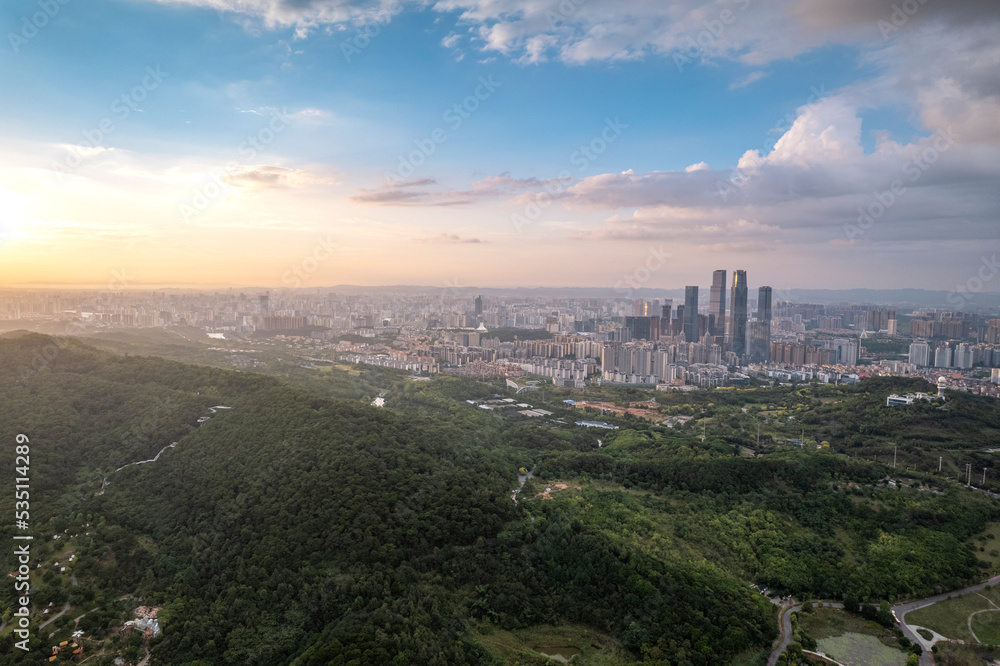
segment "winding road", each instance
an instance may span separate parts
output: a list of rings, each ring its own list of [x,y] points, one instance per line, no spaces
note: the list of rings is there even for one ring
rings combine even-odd
[[[985,587],[994,585],[1000,582],[1000,576],[995,576],[982,583],[959,590],[937,595],[916,601],[902,604],[898,604],[892,607],[892,612],[904,634],[912,642],[925,648],[920,658],[920,666],[931,666],[935,663],[926,641],[915,632],[905,621],[905,615],[910,612],[925,607],[954,596],[959,596],[983,590]]]
[[[904,635],[914,644],[921,645],[924,650],[920,657],[920,666],[934,666],[935,662],[926,640],[919,636],[905,621],[906,614],[952,597],[975,593],[1000,582],[1000,575],[993,577],[982,583],[959,590],[936,595],[919,600],[895,605],[891,609],[892,613]],[[778,658],[790,644],[792,635],[791,618],[791,613],[801,611],[802,605],[797,604],[792,606],[784,606],[779,612],[780,642],[773,650],[768,660],[768,666],[775,666]],[[843,603],[823,602],[824,606],[843,609]]]
[[[768,666],[775,666],[779,656],[783,653],[790,643],[792,636],[791,617],[792,613],[800,612],[802,608],[802,604],[784,607],[779,611],[780,643],[772,652],[768,661]],[[843,609],[843,604],[835,602],[823,602],[823,606]]]

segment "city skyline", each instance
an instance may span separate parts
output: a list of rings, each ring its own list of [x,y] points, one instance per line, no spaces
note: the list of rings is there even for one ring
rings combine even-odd
[[[313,0],[96,0],[85,5],[17,0],[0,11],[0,85],[19,92],[0,100],[0,284],[10,287],[309,287],[394,284],[654,288],[675,287],[715,265],[741,265],[774,289],[840,287],[1000,290],[992,247],[998,241],[996,184],[1000,179],[1000,97],[989,83],[1000,62],[997,6],[987,2],[927,3],[905,13],[889,0],[830,8],[815,0],[772,4],[638,3],[623,7],[577,2],[451,0],[432,3]]]

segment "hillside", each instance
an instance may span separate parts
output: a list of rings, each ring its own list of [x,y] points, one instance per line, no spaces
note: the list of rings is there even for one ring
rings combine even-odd
[[[151,358],[115,356],[73,341],[30,335],[0,340],[0,428],[5,442],[24,432],[31,440],[33,565],[49,563],[71,545],[76,559],[71,571],[80,586],[49,570],[33,579],[32,604],[96,609],[81,621],[93,650],[103,650],[102,663],[111,663],[111,654],[142,655],[140,641],[119,629],[133,599],[159,608],[163,633],[151,642],[152,664],[501,664],[476,638],[487,628],[513,630],[548,622],[577,622],[608,638],[608,651],[620,651],[625,663],[662,652],[675,654],[676,663],[717,664],[749,649],[765,649],[777,631],[772,607],[735,576],[706,562],[659,559],[567,514],[540,515],[532,522],[524,505],[511,502],[518,453],[506,437],[508,425],[491,418],[440,417],[440,413],[398,413],[331,399],[278,379]],[[18,655],[8,628],[0,647],[9,663],[37,663],[40,650]],[[18,371],[36,354],[47,361],[27,374]],[[13,465],[13,450],[5,446],[0,461],[7,470]],[[12,588],[5,588],[3,604],[14,607]],[[128,462],[152,459],[157,461],[115,470]],[[35,648],[50,644],[36,637]]]

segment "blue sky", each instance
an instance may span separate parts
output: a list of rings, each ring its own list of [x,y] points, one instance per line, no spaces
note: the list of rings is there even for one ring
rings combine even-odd
[[[0,142],[0,202],[15,213],[2,230],[0,276],[7,284],[102,283],[104,276],[130,265],[135,284],[273,285],[318,242],[335,240],[340,254],[309,277],[313,284],[616,285],[656,249],[672,256],[646,286],[674,287],[706,278],[714,268],[748,268],[752,282],[787,287],[920,287],[950,290],[997,240],[999,111],[997,9],[984,1],[920,7],[899,26],[892,25],[892,3],[849,1],[833,10],[816,0],[757,5],[748,1],[607,3],[540,0],[451,0],[383,3],[346,0],[38,0],[15,0],[0,10]],[[402,184],[385,180],[419,146],[429,146]],[[881,213],[877,201],[894,180],[906,181],[903,192]],[[35,34],[25,25],[48,6],[52,15]],[[474,106],[457,125],[451,108],[468,100]],[[935,159],[907,176],[906,165],[923,154]],[[583,159],[578,149],[588,144],[601,150]]]

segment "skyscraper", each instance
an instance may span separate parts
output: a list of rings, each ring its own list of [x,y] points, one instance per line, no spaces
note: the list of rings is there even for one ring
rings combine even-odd
[[[760,363],[765,363],[770,360],[771,324],[771,310],[772,288],[767,286],[759,287],[756,319],[749,325],[749,357],[751,362]]]
[[[713,336],[724,336],[726,329],[726,282],[727,270],[717,270],[713,272],[713,280],[710,295],[709,321],[710,325],[710,334]]]
[[[730,350],[742,359],[746,354],[747,305],[748,293],[746,270],[735,270],[733,276],[731,299],[730,334]]]
[[[769,286],[763,286],[759,288],[757,310],[757,320],[764,321],[770,322],[772,318],[772,288]]]
[[[482,295],[476,297],[475,302],[475,315],[483,315],[483,304]]]
[[[684,332],[686,342],[696,342],[698,338],[698,286],[685,286]]]

